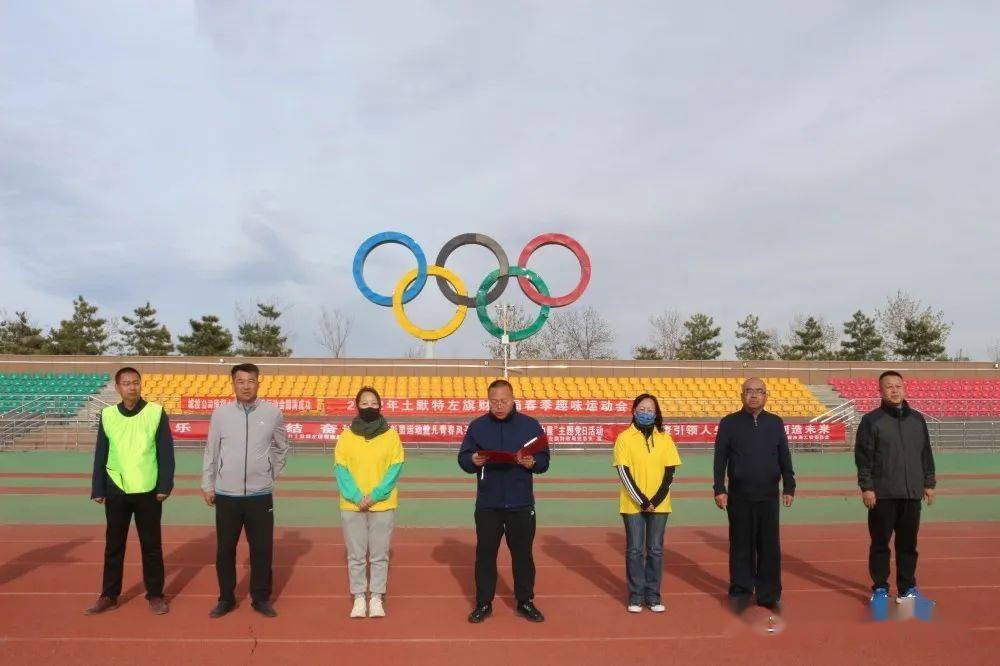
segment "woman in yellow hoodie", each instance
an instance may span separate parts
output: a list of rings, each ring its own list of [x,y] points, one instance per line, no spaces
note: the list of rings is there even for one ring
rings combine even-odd
[[[663,543],[666,524],[671,511],[670,488],[676,467],[682,463],[672,437],[664,432],[661,412],[657,399],[649,394],[642,394],[634,399],[631,425],[616,438],[613,454],[613,462],[620,479],[619,510],[624,520],[626,535],[626,572],[628,591],[627,612],[640,613],[644,606],[657,613],[666,611],[661,596],[661,587],[663,564]]]
[[[390,545],[398,499],[397,484],[404,460],[404,451],[398,433],[388,425],[381,413],[381,398],[375,389],[365,386],[356,396],[357,416],[339,438],[335,448],[335,472],[340,494],[341,519],[347,552],[350,591],[354,599],[350,617],[385,617],[384,596],[386,592]],[[370,562],[370,582],[365,570]],[[365,596],[370,591],[370,602]]]

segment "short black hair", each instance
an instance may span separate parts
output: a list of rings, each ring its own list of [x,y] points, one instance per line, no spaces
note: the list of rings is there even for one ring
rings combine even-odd
[[[882,373],[881,374],[878,379],[878,383],[881,387],[882,380],[887,377],[891,377],[893,376],[898,377],[902,382],[903,377],[900,373],[894,370],[889,370]]]
[[[373,394],[376,398],[380,408],[381,408],[381,396],[375,388],[368,386],[363,386],[357,393],[355,399],[355,404],[356,408],[360,400],[361,396],[365,393],[369,393]]]
[[[514,391],[512,384],[508,380],[504,379],[496,379],[490,383],[488,387],[487,392],[491,391],[496,388],[504,387],[510,390],[513,395]]]
[[[260,373],[259,367],[252,363],[242,363],[234,366],[231,370],[231,378],[234,378],[238,372],[245,372],[253,374],[259,377]]]
[[[658,432],[664,432],[662,412],[657,398],[653,395],[649,393],[644,393],[637,396],[633,402],[632,409],[633,415],[641,402],[646,399],[650,399],[654,402],[655,414],[654,426]]]
[[[141,381],[141,373],[136,369],[130,366],[126,366],[119,369],[115,374],[115,385],[119,384],[121,376],[125,374],[134,374],[138,376]]]

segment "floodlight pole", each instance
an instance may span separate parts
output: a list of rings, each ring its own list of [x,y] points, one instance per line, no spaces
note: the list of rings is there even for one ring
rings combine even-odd
[[[502,325],[503,333],[501,338],[501,342],[503,354],[503,373],[504,379],[509,379],[510,338],[508,331],[508,320],[511,304],[503,303],[503,311],[500,318]]]

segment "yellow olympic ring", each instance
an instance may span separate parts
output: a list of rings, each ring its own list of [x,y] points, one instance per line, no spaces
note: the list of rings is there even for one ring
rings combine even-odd
[[[457,306],[455,316],[444,326],[437,329],[422,329],[411,323],[407,317],[403,305],[403,295],[407,288],[417,279],[418,269],[414,268],[407,272],[396,286],[392,299],[392,308],[397,321],[402,328],[413,336],[425,341],[433,341],[442,339],[454,333],[463,323],[467,313],[468,308],[464,305]],[[429,265],[426,274],[440,277],[450,283],[459,296],[466,296],[467,292],[464,284],[458,276],[449,269],[436,265]]]

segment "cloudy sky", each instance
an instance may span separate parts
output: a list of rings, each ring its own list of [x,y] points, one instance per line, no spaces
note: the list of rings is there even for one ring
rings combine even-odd
[[[980,359],[1000,333],[998,215],[1000,203],[1000,4],[989,2],[606,2],[294,2],[255,0],[39,3],[2,0],[0,23],[0,310],[24,310],[46,327],[69,315],[73,296],[83,294],[110,315],[122,315],[149,299],[174,332],[187,332],[187,319],[214,312],[232,326],[237,305],[265,298],[283,303],[297,356],[319,352],[314,333],[320,307],[341,308],[356,320],[348,351],[351,355],[398,355],[414,346],[387,310],[367,303],[352,284],[351,261],[360,241],[381,230],[401,230],[417,239],[431,260],[451,236],[474,230],[497,238],[514,261],[527,241],[543,231],[567,232],[588,247],[595,273],[579,306],[594,305],[612,322],[622,356],[647,336],[649,314],[668,308],[709,313],[722,325],[730,358],[734,322],[752,311],[766,327],[784,330],[795,315],[815,313],[840,323],[858,308],[871,312],[899,288],[908,291],[956,323],[948,348]],[[373,288],[386,293],[413,262],[405,250],[389,246],[373,253],[366,275]],[[546,247],[530,263],[557,293],[572,289],[578,273],[570,254]],[[485,336],[473,314],[460,332],[437,347],[439,356],[479,356]],[[470,285],[492,270],[493,257],[481,248],[464,248],[448,262]],[[409,309],[417,324],[439,326],[451,312],[433,285]]]

